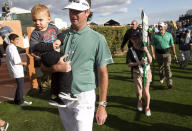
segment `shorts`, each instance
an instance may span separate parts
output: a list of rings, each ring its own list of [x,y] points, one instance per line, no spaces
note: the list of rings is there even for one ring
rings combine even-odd
[[[39,78],[43,77],[44,73],[42,71],[40,67],[35,67],[36,77]]]
[[[140,73],[139,70],[140,69],[133,69],[133,79],[136,86],[137,84],[141,85],[142,88],[143,82],[143,78]],[[152,83],[152,75],[151,70],[150,68],[147,72],[147,77],[145,77],[146,79],[145,80],[148,84],[149,85],[151,81]]]

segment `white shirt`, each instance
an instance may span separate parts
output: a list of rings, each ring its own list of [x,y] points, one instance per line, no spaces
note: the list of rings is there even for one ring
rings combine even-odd
[[[8,68],[10,76],[14,78],[19,78],[24,77],[24,74],[23,65],[17,65],[17,64],[22,62],[19,54],[17,49],[15,45],[11,43],[11,44],[7,46],[6,51],[6,61]]]

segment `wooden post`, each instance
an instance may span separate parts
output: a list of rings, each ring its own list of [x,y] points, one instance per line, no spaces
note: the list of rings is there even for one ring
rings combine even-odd
[[[37,78],[36,78],[34,65],[34,61],[33,57],[29,54],[29,48],[27,48],[26,51],[28,58],[29,65],[28,63],[29,76],[31,81],[32,88],[38,88]],[[27,27],[27,32],[29,40],[30,40],[30,38],[31,34],[34,29],[34,27]]]

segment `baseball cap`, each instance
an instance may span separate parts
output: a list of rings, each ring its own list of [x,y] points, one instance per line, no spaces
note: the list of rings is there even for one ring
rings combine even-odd
[[[63,8],[66,9],[72,9],[80,11],[84,11],[88,9],[90,9],[90,7],[89,3],[85,0],[69,0],[68,4]]]
[[[159,22],[158,25],[158,26],[162,26],[163,27],[167,25],[163,22]]]
[[[189,30],[185,30],[185,33],[189,33]]]

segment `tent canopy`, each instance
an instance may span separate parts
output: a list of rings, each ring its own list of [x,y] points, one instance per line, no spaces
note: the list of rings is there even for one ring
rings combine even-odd
[[[16,7],[12,7],[10,10],[11,13],[19,14],[28,13],[32,13],[28,10]]]

